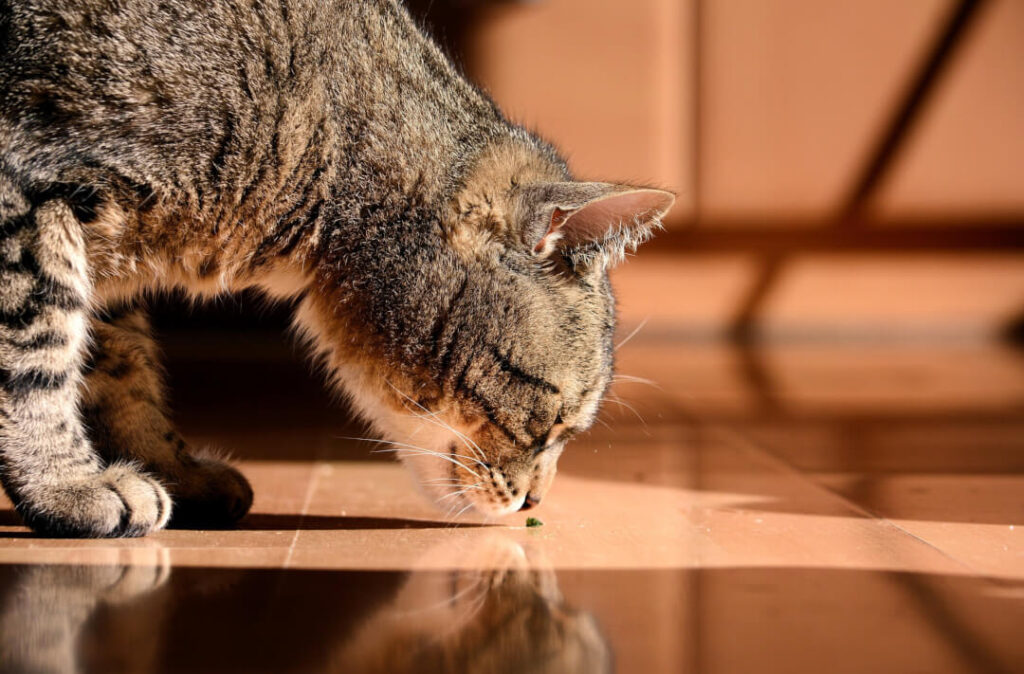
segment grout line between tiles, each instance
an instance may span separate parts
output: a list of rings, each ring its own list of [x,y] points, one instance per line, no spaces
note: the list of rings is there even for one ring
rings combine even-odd
[[[300,517],[287,552],[282,568],[286,569],[290,567],[294,551],[296,545],[311,504],[313,496],[319,483],[320,476],[325,465],[321,462],[313,463],[313,468],[300,512]]]
[[[973,577],[984,580],[992,580],[989,575],[916,534],[906,529],[890,519],[868,509],[810,478],[797,468],[770,450],[735,430],[720,426],[713,429],[735,440],[749,452],[757,453],[775,468],[798,477],[814,488],[841,502],[852,511],[872,520],[884,523],[899,532],[937,552],[944,558],[956,565],[969,571]]]
[[[984,671],[1000,672],[1004,670],[998,661],[992,659],[986,651],[985,646],[972,631],[968,622],[960,621],[936,593],[923,583],[919,574],[907,574],[900,577],[900,584],[916,602],[938,635],[960,654],[966,663],[979,662],[985,663]],[[796,467],[769,449],[735,431],[721,427],[721,432],[733,436],[750,452],[756,452],[775,468],[801,477],[814,487],[837,499],[855,512],[861,513],[875,521],[883,522],[902,534],[934,551],[953,564],[970,572],[972,578],[984,584],[1000,586],[1001,580],[952,555],[924,538],[906,529],[887,517],[873,512],[826,486],[808,477]]]

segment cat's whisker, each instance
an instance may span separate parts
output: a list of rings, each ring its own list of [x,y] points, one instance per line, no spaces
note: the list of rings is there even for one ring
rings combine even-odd
[[[491,593],[491,588],[485,586],[480,592],[466,608],[463,614],[464,615],[463,619],[468,621],[475,617],[478,612],[482,609]]]
[[[462,441],[465,446],[476,454],[478,458],[478,463],[486,468],[485,457],[482,449],[470,438],[439,418],[437,412],[432,413],[428,411],[423,415],[411,412],[412,416],[423,420],[449,431]]]
[[[453,433],[465,446],[476,454],[481,461],[481,465],[486,465],[483,460],[486,459],[482,449],[470,438],[439,418],[431,418],[417,417],[432,423]]]
[[[397,448],[405,448],[418,450],[426,452],[431,452],[441,454],[441,452],[409,443],[405,443],[394,441],[386,441],[382,444],[387,444]],[[444,453],[450,456],[472,460],[476,461],[471,457],[464,455],[452,453]],[[378,449],[376,450],[371,450],[371,453],[375,453],[384,451],[388,451],[388,449]]]
[[[467,509],[472,506],[472,502],[462,494],[461,499],[457,498],[453,499],[450,504],[446,509],[444,517],[447,522],[452,525],[456,524],[455,519]],[[465,504],[456,514],[455,511],[462,503],[462,501],[465,501]]]
[[[449,503],[445,509],[443,517],[444,521],[449,524],[452,524],[452,515],[455,510],[459,505],[460,501],[456,499]]]
[[[465,497],[467,492],[461,491],[459,492],[454,492],[450,494],[444,496],[438,499],[436,503],[440,505],[445,500],[457,497]]]
[[[483,489],[482,483],[465,483],[461,481],[454,481],[447,483],[440,481],[429,480],[424,482],[424,484],[431,484],[441,486],[458,487],[462,489],[472,490]]]
[[[396,443],[392,442],[391,444],[398,448],[405,448],[419,450],[427,452],[432,452],[438,454],[443,454],[451,457],[465,459],[479,463],[475,458],[465,455],[448,452],[437,452],[434,450],[430,450],[426,448],[404,443]],[[372,450],[373,452],[386,451],[388,450]]]
[[[465,470],[475,476],[479,480],[484,479],[470,467],[458,460],[453,458],[449,455],[435,452],[418,452],[414,450],[398,449],[394,452],[398,457],[407,456],[434,456],[445,460]]]
[[[457,497],[465,495],[472,491],[484,491],[481,489],[469,489],[461,488],[443,495],[435,499],[435,503],[441,504],[444,502]]]
[[[441,481],[427,480],[422,482],[422,484],[442,488],[446,487],[451,488],[456,488],[470,490],[484,490],[484,487],[478,484],[465,484],[461,481],[457,480],[449,481]]]
[[[364,442],[381,445],[385,444],[389,444],[389,441],[379,438],[378,438],[347,436],[334,436],[334,439],[341,440],[348,440],[360,442]]]
[[[637,327],[632,330],[628,335],[617,344],[615,345],[614,350],[616,351],[626,344],[642,330],[646,326],[650,319],[649,315],[643,319]]]
[[[449,606],[455,604],[462,597],[477,590],[483,581],[479,578],[476,578],[468,585],[454,594],[434,603],[428,605],[400,611],[392,611],[396,615],[413,615],[431,611],[444,606]],[[447,585],[451,581],[446,577],[442,581]]]
[[[456,459],[451,455],[421,448],[415,447],[413,448],[399,447],[388,449],[384,449],[372,450],[376,453],[393,453],[397,455],[422,456],[433,456],[448,461],[472,474],[479,479],[483,479],[481,475]]]
[[[398,448],[391,450],[375,450],[378,452],[390,452],[398,456],[431,456],[454,464],[466,470],[474,475],[478,478],[482,479],[478,473],[464,463],[445,454],[441,454],[437,452],[422,452],[414,450],[409,450],[402,448]]]
[[[450,519],[452,525],[456,524],[459,517],[469,509],[473,507],[473,503],[469,502],[460,510],[453,516]]]
[[[441,502],[451,498],[463,496],[473,489],[464,488],[457,491],[452,492],[437,499],[437,503],[441,503]],[[480,487],[475,489],[483,491]]]
[[[454,434],[468,447],[478,455],[477,461],[487,469],[486,456],[483,451],[474,441],[458,430],[438,417],[439,412],[432,412],[423,405],[402,391],[388,380],[384,381],[397,393],[407,401],[423,411],[423,415],[410,411],[412,416],[434,424]]]
[[[613,382],[622,382],[635,383],[647,385],[658,389],[662,389],[661,385],[650,379],[623,374],[615,374],[612,378]]]
[[[634,407],[619,398],[619,397],[612,394],[608,394],[602,399],[605,401],[617,404],[632,412],[644,425],[646,425],[646,421]]]

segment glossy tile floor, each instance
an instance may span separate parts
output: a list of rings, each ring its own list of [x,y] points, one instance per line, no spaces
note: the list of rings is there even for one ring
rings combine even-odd
[[[790,344],[743,351],[714,343],[639,336],[620,350],[620,371],[655,383],[620,382],[600,424],[566,452],[554,490],[535,514],[544,526],[526,529],[524,514],[490,522],[467,516],[452,521],[423,504],[401,467],[348,437],[361,433],[284,349],[257,339],[231,346],[195,339],[169,347],[178,418],[194,441],[232,449],[257,490],[254,510],[237,531],[166,531],[146,539],[119,541],[43,540],[28,533],[6,503],[0,515],[0,654],[2,671],[363,672],[1020,672],[1024,663],[1024,354],[998,346],[976,344],[836,345]]]

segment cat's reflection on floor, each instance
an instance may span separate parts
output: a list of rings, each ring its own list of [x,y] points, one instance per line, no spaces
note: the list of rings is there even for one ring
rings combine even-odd
[[[171,572],[165,549],[133,549],[131,559],[97,559],[93,565],[0,566],[0,672],[165,671],[496,672],[602,672],[611,670],[611,654],[592,616],[567,605],[560,593],[555,572],[545,562],[541,551],[497,535],[472,544],[441,545],[432,550],[410,572],[320,571],[178,567]]]
[[[164,603],[158,589],[165,585],[170,573],[167,550],[157,545],[126,550],[113,549],[90,551],[93,563],[69,565],[21,565],[0,567],[0,586],[3,592],[0,607],[0,672],[60,673],[80,671],[84,645],[80,640],[84,627],[100,609],[109,608],[120,614],[121,629],[107,636],[104,651],[89,658],[96,666],[110,662],[108,656],[115,653],[123,671],[149,671],[155,655],[156,641],[145,638],[160,626]],[[140,610],[147,622],[138,624],[132,619]]]
[[[441,546],[428,553],[419,563],[434,569],[460,565],[462,570],[442,572],[426,570],[413,572],[390,604],[371,617],[335,656],[330,671],[363,672],[515,672],[586,673],[611,671],[611,655],[592,615],[567,606],[560,593],[555,572],[546,561],[541,550],[497,535],[480,542],[467,552],[457,546]]]

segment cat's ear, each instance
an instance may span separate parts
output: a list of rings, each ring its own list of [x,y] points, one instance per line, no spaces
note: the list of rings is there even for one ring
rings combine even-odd
[[[528,226],[524,228],[524,241],[537,256],[546,256],[559,249],[575,264],[590,264],[598,260],[605,265],[614,264],[650,237],[674,202],[676,196],[664,190],[606,183],[557,182],[535,184],[524,188],[524,197],[528,203]]]

